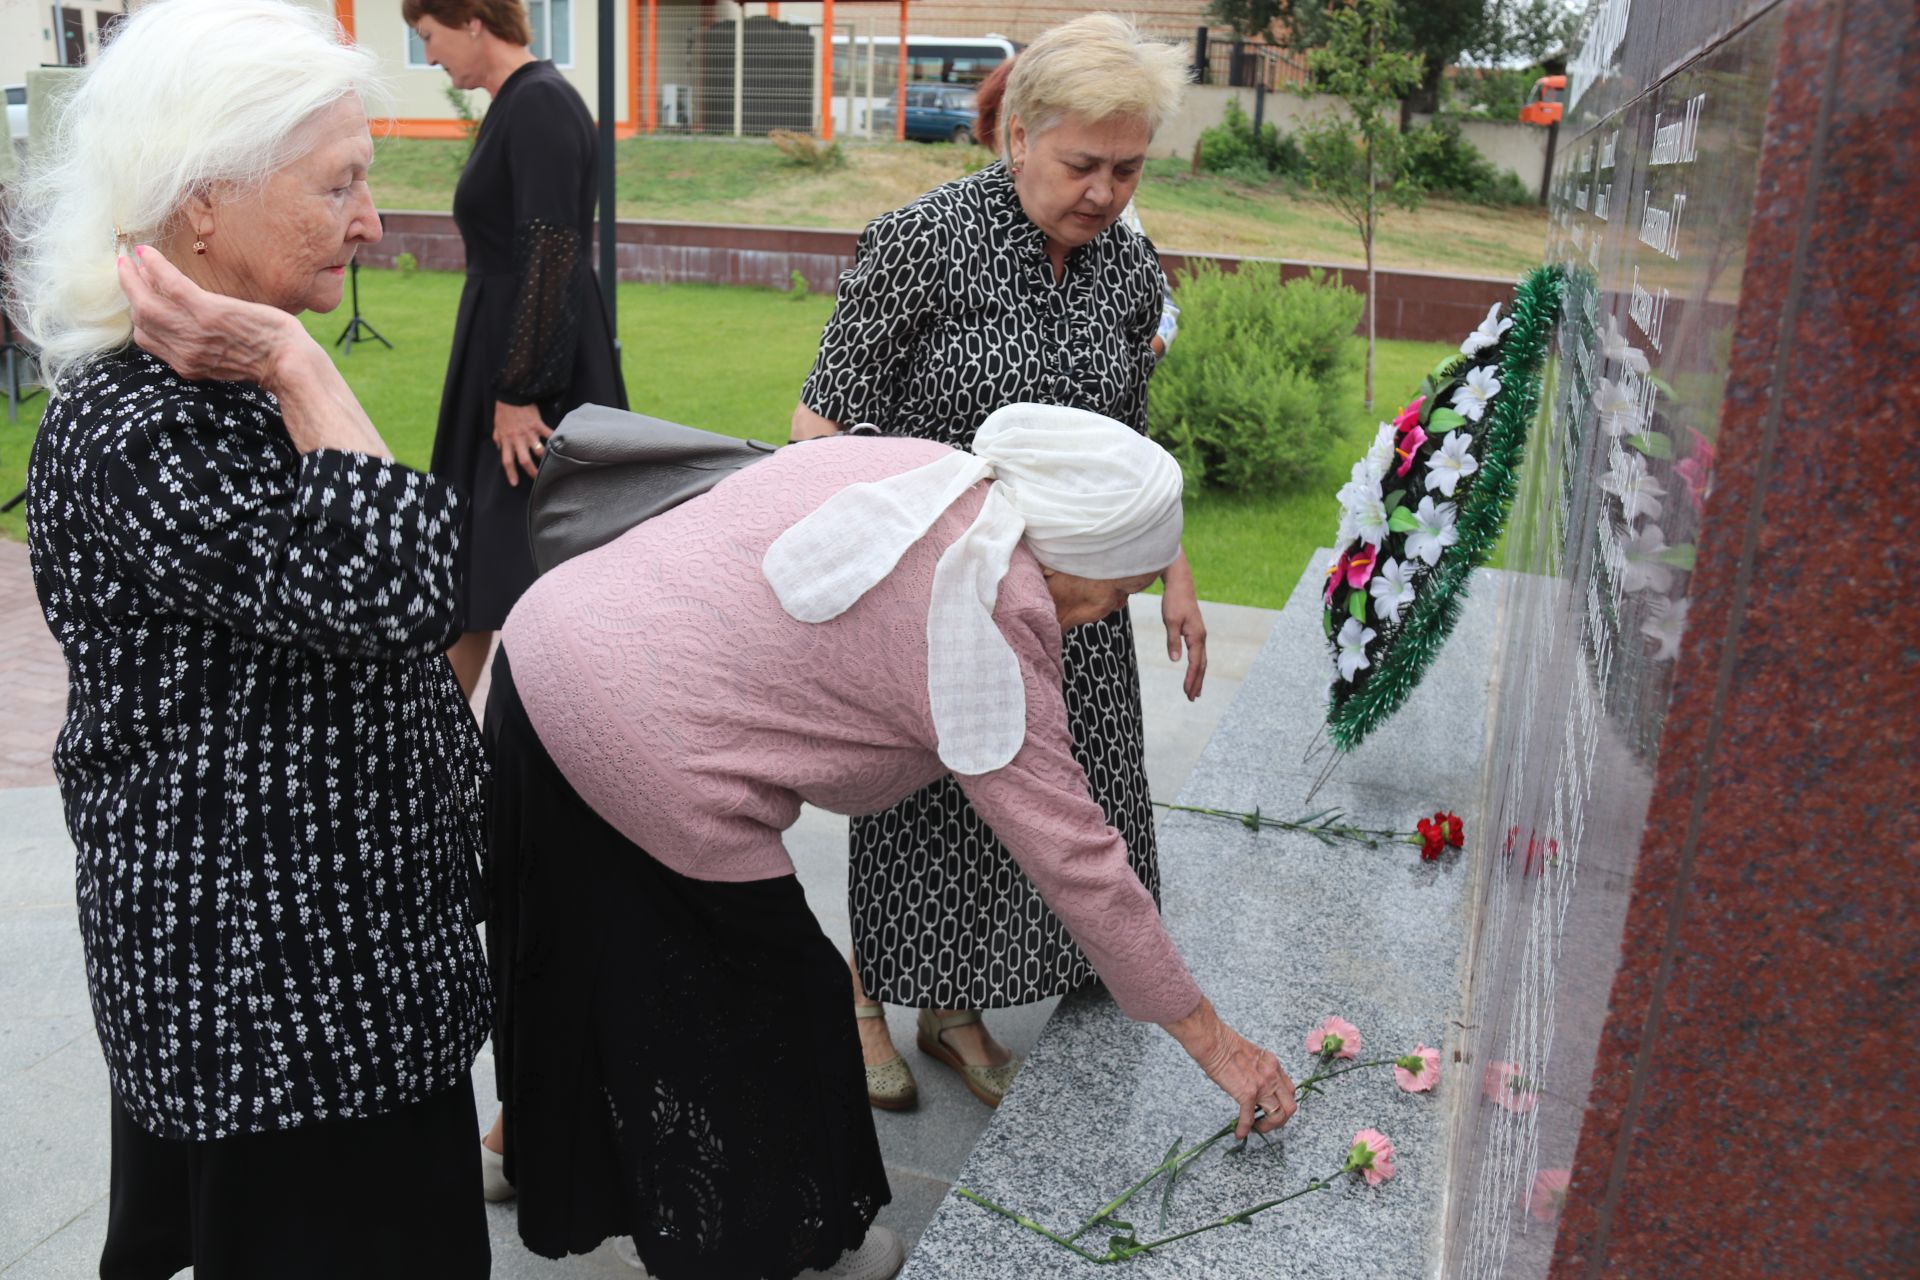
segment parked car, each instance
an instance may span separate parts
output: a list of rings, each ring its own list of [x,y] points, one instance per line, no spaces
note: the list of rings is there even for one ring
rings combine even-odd
[[[906,90],[906,115],[905,136],[911,140],[950,141],[961,144],[973,143],[977,115],[971,89],[956,85],[909,85]],[[891,136],[894,129],[894,110],[891,102],[874,112],[874,131],[881,137]]]

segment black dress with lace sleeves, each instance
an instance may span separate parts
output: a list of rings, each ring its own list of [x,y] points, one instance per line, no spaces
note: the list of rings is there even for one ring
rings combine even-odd
[[[627,406],[610,327],[590,263],[597,157],[592,121],[578,93],[549,62],[535,61],[514,72],[502,86],[484,119],[456,191],[453,212],[465,245],[467,266],[434,446],[432,469],[470,497],[470,516],[461,567],[462,630],[497,630],[535,572],[526,532],[529,482],[509,483],[492,437],[496,403],[536,406],[549,427],[581,403]]]

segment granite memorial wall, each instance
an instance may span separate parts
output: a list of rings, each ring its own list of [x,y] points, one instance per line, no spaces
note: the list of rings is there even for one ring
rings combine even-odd
[[[1843,830],[1896,832],[1895,810],[1913,816],[1910,766],[1865,756],[1913,736],[1912,605],[1890,599],[1838,656],[1833,630],[1894,559],[1914,560],[1898,535],[1869,551],[1850,532],[1917,463],[1892,424],[1896,386],[1912,387],[1915,337],[1912,139],[1920,11],[1904,0],[1599,0],[1586,14],[1552,186],[1548,259],[1566,267],[1566,294],[1507,547],[1477,875],[1443,1252],[1448,1276],[1584,1274],[1627,1266],[1693,1264],[1709,1275],[1806,1260],[1788,1185],[1833,1163],[1856,1096],[1850,1071],[1748,1090],[1839,1014],[1820,1008],[1821,991],[1878,1027],[1912,1029],[1910,966],[1889,965],[1883,929],[1898,930],[1896,904],[1912,894],[1911,854],[1831,873]],[[1911,1178],[1831,1223],[1834,1247],[1864,1246],[1865,1275],[1913,1244]],[[1851,823],[1832,784],[1870,800]],[[1762,1207],[1723,1213],[1714,1206],[1745,1193]]]

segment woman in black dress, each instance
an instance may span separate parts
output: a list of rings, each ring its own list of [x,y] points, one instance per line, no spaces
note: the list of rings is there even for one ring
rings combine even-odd
[[[456,89],[485,89],[492,99],[455,192],[453,213],[465,244],[466,271],[430,469],[470,496],[470,526],[463,541],[462,635],[449,653],[462,688],[471,695],[505,615],[536,574],[527,536],[527,499],[547,438],[564,414],[584,403],[627,405],[610,326],[590,264],[597,159],[593,122],[579,95],[550,61],[536,60],[522,0],[404,0],[403,17],[422,39],[430,62],[446,69]]]
[[[1175,108],[1186,73],[1176,50],[1144,41],[1122,18],[1094,15],[1050,30],[1020,55],[1007,81],[1003,161],[875,219],[864,231],[795,414],[792,434],[804,438],[871,423],[886,434],[929,438],[962,449],[992,411],[1021,400],[1089,409],[1145,431],[1152,344],[1161,316],[1163,278],[1150,243],[1118,221],[1136,186],[1154,128]],[[1009,1054],[988,1035],[974,1010],[1033,1002],[1093,981],[1094,970],[949,777],[881,815],[852,821],[849,875],[855,998],[874,1106],[909,1107],[918,1092],[871,999],[919,1007],[921,1049],[956,1070],[977,1098],[996,1106],[1014,1076]],[[1065,645],[1066,692],[1078,759],[1144,885],[1159,894],[1154,830],[1144,765],[1138,669],[1131,627],[1125,610],[1070,632]],[[1204,628],[1183,554],[1167,572],[1163,609],[1171,658],[1188,657],[1187,695],[1198,696],[1205,669]]]

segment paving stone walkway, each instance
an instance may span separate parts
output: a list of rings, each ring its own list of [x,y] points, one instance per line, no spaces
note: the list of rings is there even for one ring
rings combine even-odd
[[[0,788],[51,785],[54,780],[49,759],[65,710],[65,663],[41,615],[33,590],[25,544],[0,538]]]

